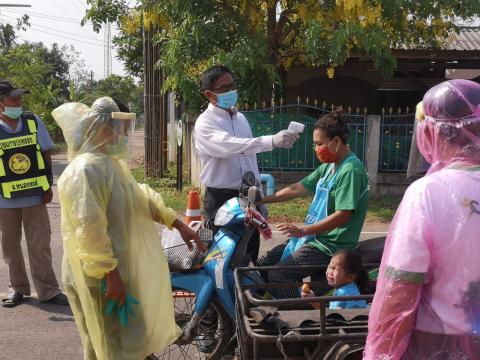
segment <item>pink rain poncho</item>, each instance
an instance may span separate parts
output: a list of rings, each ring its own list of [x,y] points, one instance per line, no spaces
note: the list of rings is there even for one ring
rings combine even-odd
[[[420,151],[427,161],[432,164],[426,176],[412,184],[407,190],[390,228],[383,256],[377,288],[370,315],[368,335],[364,359],[452,359],[480,359],[480,84],[465,80],[453,80],[439,84],[428,91],[423,100],[424,119],[418,119],[417,140]]]

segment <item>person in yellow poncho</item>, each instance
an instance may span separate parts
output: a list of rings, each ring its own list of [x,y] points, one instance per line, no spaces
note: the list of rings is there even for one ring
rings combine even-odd
[[[153,221],[163,223],[169,228],[176,227],[189,247],[192,238],[200,249],[205,249],[198,236],[194,231],[178,219],[175,212],[165,206],[162,197],[147,185],[136,183],[127,165],[127,147],[131,116],[126,113],[120,113],[117,103],[110,98],[104,97],[95,101],[91,108],[79,103],[64,104],[53,111],[52,115],[63,131],[68,147],[69,164],[58,181],[58,188],[62,213],[62,233],[64,246],[63,271],[62,278],[82,341],[85,360],[141,360],[171,344],[181,335],[181,329],[175,324],[173,303],[168,265]],[[140,302],[132,307],[137,315],[128,317],[128,325],[122,324],[117,316],[107,316],[107,302],[116,301],[119,305],[131,296]],[[106,283],[106,291],[101,286]]]

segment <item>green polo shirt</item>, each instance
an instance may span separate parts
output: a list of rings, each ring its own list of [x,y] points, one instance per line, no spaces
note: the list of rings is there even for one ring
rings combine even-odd
[[[361,161],[355,156],[341,166],[328,197],[328,216],[338,210],[351,210],[352,214],[347,224],[326,233],[317,234],[314,240],[308,243],[328,255],[332,255],[337,251],[343,249],[354,249],[358,246],[358,242],[365,218],[367,210],[369,194],[368,187],[368,175],[365,167]],[[327,175],[330,164],[321,164],[313,173],[301,180],[301,184],[311,192],[315,193],[317,184],[319,180]],[[327,176],[326,183],[328,183],[334,174],[332,173]]]

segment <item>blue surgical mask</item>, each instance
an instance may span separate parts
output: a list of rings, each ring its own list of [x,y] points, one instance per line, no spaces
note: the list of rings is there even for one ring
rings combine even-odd
[[[231,91],[223,93],[217,94],[215,94],[217,98],[217,106],[226,110],[228,110],[232,108],[232,107],[236,105],[238,99],[238,95],[237,90],[231,90]]]
[[[16,119],[20,117],[23,111],[21,106],[19,107],[9,107],[5,106],[3,113],[3,115],[7,116],[7,117],[12,119]]]

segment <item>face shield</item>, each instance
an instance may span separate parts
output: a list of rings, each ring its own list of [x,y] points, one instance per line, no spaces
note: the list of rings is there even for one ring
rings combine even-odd
[[[429,90],[424,97],[422,106],[425,118],[417,123],[417,142],[421,153],[426,160],[432,164],[428,173],[434,172],[453,164],[464,165],[480,165],[480,84],[467,80],[452,80],[441,83]]]
[[[85,153],[102,153],[113,156],[117,159],[121,158],[127,160],[130,153],[129,146],[128,136],[132,134],[134,129],[136,116],[135,113],[120,112],[118,107],[114,100],[108,97],[103,97],[96,100],[89,109],[85,104],[75,103],[67,103],[55,109],[52,113],[52,115],[61,128],[68,146],[69,161],[80,154]]]
[[[117,112],[111,112],[111,137],[107,140],[107,144],[105,146],[106,152],[111,155],[117,157],[122,157],[126,158],[131,153],[131,141],[129,142],[129,137],[134,133],[136,115],[135,113]]]

